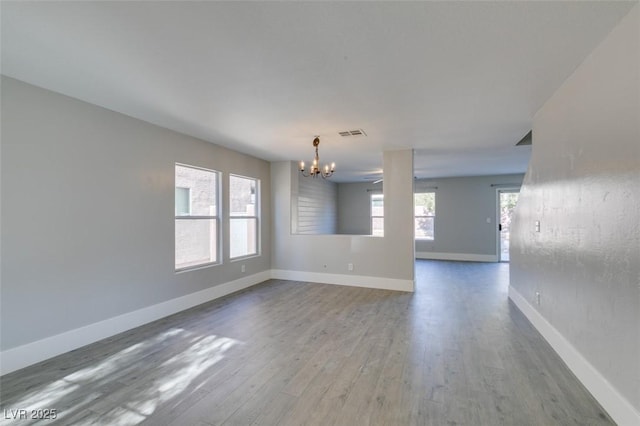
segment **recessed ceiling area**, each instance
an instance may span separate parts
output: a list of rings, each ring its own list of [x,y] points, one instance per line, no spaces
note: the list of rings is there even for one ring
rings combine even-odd
[[[382,150],[415,148],[415,174],[419,177],[466,176],[525,172],[531,146],[514,146],[531,128],[534,114],[636,2],[343,2],[1,2],[2,74],[267,160],[308,160],[314,136],[322,138],[321,161],[337,162],[336,181],[358,181],[382,167]],[[339,131],[365,128],[367,137],[340,137]]]

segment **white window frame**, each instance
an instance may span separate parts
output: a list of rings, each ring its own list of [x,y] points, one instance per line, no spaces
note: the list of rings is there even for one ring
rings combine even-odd
[[[370,235],[377,237],[384,237],[384,209],[383,207],[383,212],[382,216],[373,214],[373,202],[375,197],[380,197],[383,203],[384,208],[384,194],[382,193],[371,193],[370,196]],[[373,225],[374,219],[382,219],[383,225],[383,231],[382,235],[377,235],[373,233]]]
[[[434,210],[436,205],[436,192],[432,190],[427,191],[423,190],[414,192],[414,234],[415,234],[415,223],[416,219],[421,218],[433,218],[433,238],[426,237],[422,237],[414,236],[415,240],[424,241],[435,241],[435,220],[436,214],[430,215],[415,215],[415,196],[419,194],[433,194],[434,198]]]
[[[229,174],[229,192],[228,196],[229,200],[229,233],[232,229],[231,222],[238,219],[255,219],[256,225],[255,234],[256,242],[256,249],[255,253],[250,253],[238,256],[231,257],[231,246],[233,238],[229,234],[229,252],[230,260],[234,261],[259,256],[261,255],[261,223],[260,219],[261,203],[261,182],[258,178],[236,174]],[[234,215],[231,211],[231,199],[232,195],[231,188],[231,180],[233,177],[242,179],[253,180],[255,183],[255,199],[254,203],[255,207],[255,213],[253,216],[241,215]]]
[[[175,173],[176,167],[181,167],[204,171],[215,174],[216,178],[215,193],[216,211],[216,215],[191,215],[192,209],[191,205],[192,197],[192,190],[189,191],[189,215],[175,215],[174,226],[174,268],[176,273],[218,265],[222,263],[222,258],[221,217],[221,181],[222,175],[219,171],[191,165],[182,163],[175,163],[174,168],[174,188],[177,188],[175,181]],[[216,235],[216,240],[214,243],[216,250],[216,260],[213,262],[205,262],[178,268],[175,263],[175,253],[176,249],[175,232],[175,225],[178,220],[214,220]],[[174,213],[175,211],[175,200],[174,202]]]

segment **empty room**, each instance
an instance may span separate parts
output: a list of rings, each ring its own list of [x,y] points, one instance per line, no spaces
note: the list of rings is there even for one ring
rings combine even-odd
[[[0,426],[25,425],[640,425],[640,5],[638,1],[425,1],[421,2],[11,1],[0,1]]]

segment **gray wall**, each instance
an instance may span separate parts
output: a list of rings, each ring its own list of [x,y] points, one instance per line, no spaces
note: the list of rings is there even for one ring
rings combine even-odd
[[[269,163],[117,113],[2,76],[1,109],[1,190],[2,196],[1,229],[2,261],[1,336],[0,347],[4,350],[198,291],[251,274],[270,269],[270,167]],[[223,217],[228,217],[228,176],[230,172],[262,179],[262,256],[229,263],[228,235],[224,236],[222,265],[176,274],[174,268],[174,162],[210,168],[223,172]],[[240,273],[241,263],[246,265],[247,273]]]
[[[538,112],[534,119],[532,158],[523,185],[513,225],[511,259],[511,286],[521,295],[625,398],[640,412],[640,107],[640,7],[636,6]],[[541,305],[536,305],[535,291],[541,292]],[[540,221],[540,232],[535,232],[535,221]]]
[[[292,232],[300,234],[335,234],[337,230],[337,184],[319,177],[313,178],[309,177],[305,177],[299,172],[297,172],[297,179],[292,186],[292,195],[294,202],[294,219],[292,222]]]
[[[419,256],[424,253],[464,254],[492,256],[497,256],[497,188],[490,185],[514,184],[517,188],[521,183],[524,175],[501,175],[497,176],[464,177],[421,180],[416,180],[415,189],[417,193],[422,188],[436,187],[436,215],[434,225],[434,240],[416,240],[416,252]],[[491,223],[486,223],[488,217]]]
[[[438,254],[445,255],[449,254],[472,255],[483,255],[497,259],[497,188],[491,184],[499,185],[514,184],[513,187],[519,187],[524,175],[506,175],[415,180],[415,192],[423,190],[436,192],[435,240],[417,240],[415,244],[416,255],[422,257]],[[345,234],[370,234],[370,190],[380,190],[382,186],[369,183],[339,183],[338,188],[338,232]],[[486,222],[489,217],[492,223]]]
[[[304,271],[312,273],[346,274],[414,281],[414,254],[412,212],[413,197],[412,190],[413,153],[410,149],[402,151],[389,151],[384,153],[384,164],[385,182],[389,182],[389,189],[385,194],[385,224],[394,232],[386,232],[384,237],[340,235],[296,235],[291,233],[291,209],[292,197],[291,184],[297,180],[295,165],[290,162],[273,162],[271,171],[273,196],[273,212],[272,265],[275,270]],[[354,265],[354,271],[348,271],[347,266],[348,262]]]
[[[372,193],[382,193],[383,188],[382,183],[374,185],[368,182],[363,183],[340,183],[337,185],[338,201],[338,234],[371,235],[371,206],[370,197]]]

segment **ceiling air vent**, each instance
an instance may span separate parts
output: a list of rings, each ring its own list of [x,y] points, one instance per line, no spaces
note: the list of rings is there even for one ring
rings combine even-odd
[[[355,136],[367,136],[364,130],[362,129],[356,129],[354,130],[342,131],[338,132],[340,136],[344,137]]]

